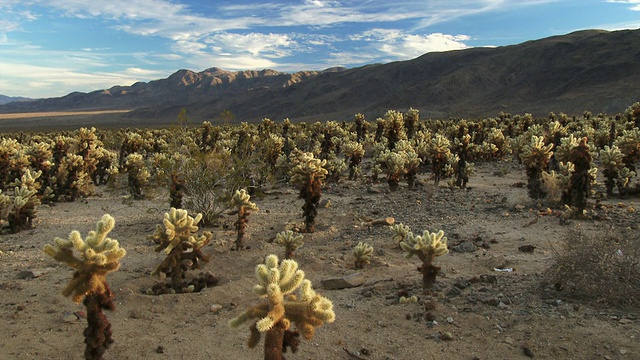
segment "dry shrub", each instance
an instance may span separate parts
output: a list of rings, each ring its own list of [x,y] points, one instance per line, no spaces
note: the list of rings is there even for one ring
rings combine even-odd
[[[566,249],[558,255],[556,261],[546,272],[545,278],[558,289],[568,293],[576,298],[589,300],[605,305],[639,307],[640,303],[640,237],[637,231],[629,230],[621,230],[585,233],[574,229],[569,234],[566,240]]]

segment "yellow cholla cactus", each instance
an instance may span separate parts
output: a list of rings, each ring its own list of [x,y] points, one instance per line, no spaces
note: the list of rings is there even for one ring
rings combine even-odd
[[[294,256],[294,251],[298,248],[304,245],[303,239],[303,235],[299,234],[294,236],[293,231],[289,230],[279,232],[276,236],[274,243],[281,245],[285,247],[285,258],[289,259]]]
[[[541,136],[537,136],[533,135],[530,140],[530,143],[524,146],[520,155],[521,158],[524,164],[528,167],[539,169],[545,169],[551,156],[553,155],[552,149],[554,145],[551,143],[547,145],[544,144],[544,138]]]
[[[433,233],[425,230],[422,235],[414,235],[413,233],[409,232],[405,240],[400,243],[401,247],[406,253],[406,258],[410,258],[414,255],[417,255],[419,259],[423,261],[430,257],[436,257],[447,254],[449,252],[447,246],[447,239],[444,235],[444,231],[440,230],[438,233]]]
[[[258,211],[259,209],[255,203],[250,202],[250,196],[245,189],[241,189],[236,191],[231,200],[232,206],[238,208],[238,209],[242,208],[245,210],[249,210]]]
[[[199,248],[207,244],[212,239],[212,233],[204,231],[202,235],[194,235],[198,230],[198,224],[202,218],[202,214],[197,214],[195,218],[189,216],[187,211],[182,209],[171,208],[169,213],[165,213],[163,223],[156,225],[156,230],[153,235],[153,240],[159,246],[154,250],[157,252],[163,250],[167,255],[182,242],[188,242],[193,244],[195,248]]]
[[[355,259],[354,264],[355,269],[362,269],[365,264],[370,264],[370,258],[373,253],[374,248],[369,243],[360,242],[353,248],[353,254]]]
[[[268,303],[251,308],[229,322],[230,327],[236,327],[250,319],[259,318],[254,327],[261,333],[268,331],[277,324],[287,330],[293,322],[304,338],[309,340],[313,337],[315,329],[325,323],[332,323],[335,319],[332,301],[318,294],[313,290],[311,282],[305,278],[304,272],[298,268],[298,263],[293,260],[284,260],[279,263],[276,255],[271,254],[266,257],[265,262],[256,267],[256,277],[259,283],[254,286],[254,291],[259,297],[268,299]],[[259,339],[259,333],[257,338],[251,337],[249,347],[255,346]]]
[[[71,232],[68,239],[64,239],[56,237],[53,244],[47,244],[43,249],[45,253],[60,262],[65,263],[75,269],[72,279],[62,292],[64,296],[72,296],[73,301],[78,303],[87,295],[91,293],[106,293],[108,288],[106,281],[106,275],[117,270],[120,266],[119,260],[126,255],[126,251],[120,247],[118,241],[107,237],[108,233],[115,227],[115,220],[111,215],[105,214],[96,226],[96,230],[90,231],[86,238],[82,239],[81,234],[75,230]],[[74,250],[79,252],[79,256],[74,255]]]
[[[328,171],[324,168],[326,165],[326,160],[321,160],[314,157],[313,153],[305,152],[300,155],[298,163],[292,170],[291,182],[296,185],[305,186],[310,183],[318,181],[323,181],[328,173]]]
[[[390,227],[390,229],[393,235],[392,239],[398,243],[398,246],[400,242],[404,241],[408,234],[411,233],[410,227],[403,224],[403,223],[399,223]]]

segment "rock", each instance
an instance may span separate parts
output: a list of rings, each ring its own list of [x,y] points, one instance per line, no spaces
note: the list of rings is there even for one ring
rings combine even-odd
[[[319,204],[319,208],[329,208],[331,205],[331,201],[327,199],[322,199]]]
[[[627,350],[625,349],[620,349],[619,352],[621,355],[625,355],[627,352]]]
[[[321,283],[324,289],[331,290],[337,290],[347,288],[351,288],[356,287],[361,285],[365,282],[365,278],[363,274],[359,272],[357,272],[346,276],[321,280]]]
[[[454,338],[452,333],[448,332],[442,332],[440,335],[440,339],[444,341],[450,341]]]
[[[214,314],[216,314],[222,310],[223,308],[223,306],[219,304],[214,304],[210,306],[210,312]]]
[[[447,323],[448,323],[450,324],[454,322],[454,319],[451,317],[447,317],[446,319]]]
[[[515,206],[515,211],[520,212],[524,211],[525,207],[524,205],[520,204],[519,204]]]
[[[523,245],[523,246],[518,247],[519,251],[527,253],[533,253],[536,247],[532,245]]]
[[[87,317],[87,315],[85,311],[80,310],[78,311],[77,311],[73,313],[78,319],[85,318]]]
[[[371,225],[382,225],[389,226],[394,225],[395,221],[396,220],[392,217],[385,217],[387,218],[376,219],[371,221]]]
[[[458,244],[460,245],[452,246],[451,249],[455,252],[473,252],[477,251],[478,247],[473,243],[469,241],[465,241]]]
[[[78,319],[78,317],[73,313],[65,312],[62,319],[63,322],[68,323],[76,322]]]
[[[49,268],[23,270],[18,273],[18,278],[21,279],[29,279],[38,278],[56,269],[51,267],[47,267]]]

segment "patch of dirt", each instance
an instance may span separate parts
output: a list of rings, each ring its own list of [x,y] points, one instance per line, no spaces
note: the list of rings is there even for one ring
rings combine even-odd
[[[471,190],[455,190],[434,186],[428,178],[420,178],[422,185],[410,192],[403,183],[398,191],[390,193],[384,181],[370,185],[345,180],[325,186],[322,198],[330,203],[319,211],[315,233],[304,235],[304,246],[298,249],[295,257],[317,291],[333,301],[337,320],[318,329],[313,341],[303,341],[297,354],[288,354],[287,359],[527,359],[631,359],[640,357],[640,319],[636,310],[608,308],[573,299],[545,284],[541,275],[552,263],[572,227],[587,231],[637,226],[638,215],[626,210],[634,204],[615,199],[603,202],[596,220],[574,220],[562,225],[558,214],[537,206],[526,194],[524,169],[511,162],[476,164],[478,172],[470,181]],[[109,234],[127,250],[121,269],[107,277],[115,296],[116,310],[106,314],[112,325],[115,342],[106,353],[105,359],[213,359],[218,358],[261,359],[263,348],[247,349],[248,324],[232,330],[226,323],[259,300],[253,293],[255,267],[270,252],[282,257],[285,250],[270,241],[282,230],[302,227],[302,201],[291,186],[268,189],[262,197],[251,197],[261,210],[250,215],[246,238],[247,251],[230,251],[235,239],[234,216],[225,216],[220,227],[209,228],[218,244],[207,245],[205,252],[213,256],[203,269],[221,277],[220,285],[198,293],[154,296],[143,292],[158,281],[149,274],[162,260],[162,255],[153,251],[155,244],[148,238],[168,210],[168,195],[160,189],[143,201],[125,201],[126,186],[97,189],[97,195],[80,201],[40,207],[33,230],[0,236],[0,334],[0,359],[80,359],[83,353],[84,307],[60,295],[70,278],[73,270],[57,263],[42,252],[43,245],[78,229],[84,236],[106,212],[115,217],[117,227]],[[442,267],[433,296],[423,295],[417,259],[406,259],[392,239],[388,227],[369,224],[371,220],[389,217],[408,226],[415,232],[444,230],[452,252],[435,260]],[[361,240],[374,246],[374,258],[362,271],[366,280],[362,286],[340,290],[324,290],[320,284],[323,279],[354,273],[351,249]],[[417,295],[418,303],[399,304],[399,295]],[[527,244],[536,248],[531,252],[518,250]],[[221,305],[222,309],[212,313],[212,305]],[[494,269],[514,269],[503,273]]]

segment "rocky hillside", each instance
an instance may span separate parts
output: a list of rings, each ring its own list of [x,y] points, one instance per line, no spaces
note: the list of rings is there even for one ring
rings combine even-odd
[[[500,111],[544,115],[550,112],[580,113],[584,111],[613,113],[621,111],[640,99],[640,30],[614,32],[589,30],[499,48],[479,48],[427,54],[413,60],[348,69],[336,68],[321,72],[309,71],[288,74],[271,70],[231,72],[213,68],[198,73],[183,69],[164,79],[87,93],[72,93],[64,97],[8,104],[0,107],[2,113],[19,112],[75,110],[135,109],[126,115],[134,119],[174,120],[181,109],[186,108],[190,117],[199,120],[216,119],[223,110],[229,110],[241,121],[257,121],[265,117],[277,120],[287,117],[293,120],[335,119],[347,120],[360,111],[369,117],[380,116],[388,109],[418,108],[424,116],[455,117],[495,116]]]

